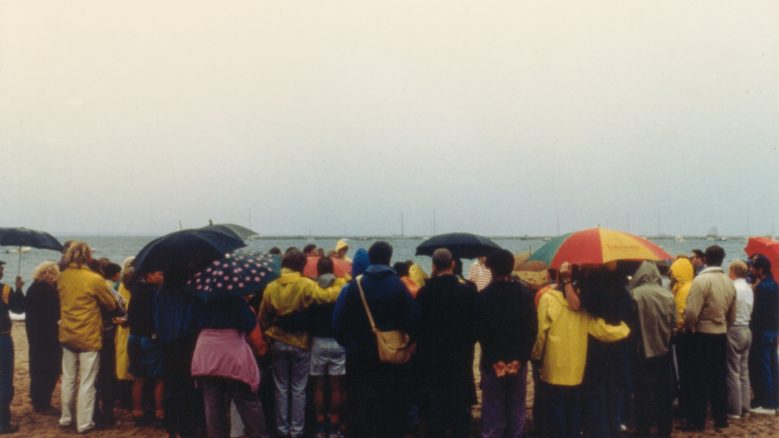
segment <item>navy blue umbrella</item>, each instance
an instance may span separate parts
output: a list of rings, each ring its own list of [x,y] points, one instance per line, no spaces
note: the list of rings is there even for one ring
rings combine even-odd
[[[141,273],[160,271],[164,272],[167,284],[180,285],[188,278],[215,260],[221,259],[226,254],[234,250],[246,246],[242,239],[233,234],[218,230],[196,229],[190,229],[174,232],[153,240],[141,249],[135,258],[133,264],[136,270]]]
[[[29,229],[23,227],[13,228],[5,228],[0,228],[0,245],[5,246],[17,246],[18,254],[19,271],[21,268],[21,263],[22,247],[31,247],[59,251],[63,251],[63,246],[58,240],[48,233],[40,231]]]
[[[242,249],[226,255],[222,259],[213,261],[207,267],[196,273],[186,282],[186,289],[205,301],[261,293],[267,284],[278,277],[281,269],[280,256],[248,251]]]

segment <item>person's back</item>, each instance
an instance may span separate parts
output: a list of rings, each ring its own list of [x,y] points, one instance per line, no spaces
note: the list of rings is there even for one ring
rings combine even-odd
[[[472,349],[476,339],[474,327],[476,291],[472,284],[463,282],[454,274],[432,277],[420,291],[417,300],[420,311],[419,336],[419,354],[429,361],[427,365],[430,377],[445,379],[453,377],[447,375],[447,371],[457,374],[462,371],[463,365],[470,369],[472,357],[467,357],[467,351]]]
[[[658,426],[658,434],[662,436],[670,436],[672,416],[672,376],[670,348],[671,338],[675,328],[674,300],[670,291],[662,287],[659,271],[653,262],[643,261],[629,284],[630,291],[635,307],[635,321],[634,326],[637,331],[633,337],[634,347],[632,374],[636,405],[635,414],[636,426],[640,436],[649,436],[651,421],[656,421]]]
[[[715,429],[728,427],[727,410],[726,357],[728,327],[735,321],[735,305],[736,291],[732,281],[727,277],[721,267],[726,253],[721,247],[714,245],[705,250],[705,261],[707,266],[694,280],[689,293],[685,313],[685,328],[692,332],[691,346],[693,350],[692,386],[695,396],[692,400],[690,422],[684,429],[697,431],[704,430],[708,404],[710,402]]]
[[[451,253],[445,249],[437,249],[433,255],[433,276],[419,292],[416,298],[420,311],[419,336],[417,358],[421,369],[420,382],[425,388],[431,405],[429,425],[430,436],[444,436],[448,428],[452,429],[454,436],[468,436],[469,409],[475,389],[472,363],[475,343],[475,306],[477,291],[473,283],[461,281],[453,272],[454,263]]]
[[[87,267],[92,260],[90,246],[84,242],[75,242],[69,246],[63,260],[67,267],[58,279],[57,285],[60,301],[59,341],[63,347],[61,396],[62,400],[62,414],[59,426],[66,427],[72,426],[76,383],[76,372],[80,377],[78,383],[79,391],[76,424],[77,432],[84,433],[96,428],[93,419],[95,403],[95,378],[98,372],[99,364],[98,353],[102,346],[102,319],[101,310],[112,311],[119,306],[102,277]]]
[[[508,250],[500,249],[487,256],[486,265],[492,273],[492,281],[478,296],[476,302],[476,332],[481,348],[481,359],[480,363],[482,398],[482,436],[522,436],[525,420],[525,404],[527,365],[535,341],[538,328],[533,296],[520,282],[513,279],[511,275],[514,265],[514,257]]]
[[[723,334],[727,332],[727,327],[735,320],[735,305],[736,291],[732,282],[725,274],[720,266],[709,266],[701,271],[693,281],[687,300],[685,315],[685,325],[687,329],[700,333]]]
[[[634,333],[634,339],[639,347],[639,352],[646,358],[650,358],[668,353],[675,325],[674,304],[674,298],[669,290],[665,289],[662,285],[659,271],[653,262],[643,262],[634,275],[629,285],[630,292],[635,305],[638,333]]]
[[[117,304],[102,277],[85,266],[70,264],[60,277],[57,284],[60,301],[60,324],[59,339],[60,343],[75,350],[86,351],[99,351],[102,345],[102,320],[101,307],[110,311],[116,309]]]
[[[379,331],[401,330],[415,336],[418,308],[405,286],[389,266],[393,249],[387,242],[375,242],[369,250],[370,265],[362,275],[355,278],[339,295],[333,317],[333,326],[336,340],[345,347],[348,378],[347,401],[350,407],[346,425],[351,435],[363,437],[402,437],[405,424],[405,412],[407,392],[410,388],[408,366],[379,362],[375,336],[372,332],[360,294],[360,286],[364,290],[365,298]]]

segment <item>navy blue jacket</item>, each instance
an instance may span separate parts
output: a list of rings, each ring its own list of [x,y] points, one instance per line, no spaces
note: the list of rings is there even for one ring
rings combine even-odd
[[[419,315],[418,306],[394,270],[386,265],[370,265],[362,276],[362,284],[368,304],[378,329],[382,331],[403,330],[415,337]],[[346,286],[337,299],[333,315],[333,329],[336,340],[344,346],[348,356],[359,356],[363,359],[378,361],[376,340],[371,330],[367,316],[361,300],[355,278]]]

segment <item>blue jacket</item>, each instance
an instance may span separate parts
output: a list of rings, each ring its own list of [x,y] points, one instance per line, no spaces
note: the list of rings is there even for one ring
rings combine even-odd
[[[196,323],[201,306],[197,299],[182,289],[176,288],[169,288],[164,286],[155,294],[154,305],[154,322],[158,339],[163,343],[167,343],[192,336],[196,334]]]
[[[419,315],[418,306],[394,270],[386,265],[370,265],[362,276],[362,284],[368,304],[378,329],[382,331],[395,330],[403,330],[415,337]],[[378,356],[375,337],[372,332],[360,296],[355,277],[344,289],[337,299],[333,315],[333,327],[336,340],[345,347],[347,355],[360,357],[377,362]]]

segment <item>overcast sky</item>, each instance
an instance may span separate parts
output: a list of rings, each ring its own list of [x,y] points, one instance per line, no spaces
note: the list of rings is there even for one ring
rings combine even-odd
[[[598,224],[645,234],[703,234],[716,225],[720,234],[766,234],[777,228],[779,213],[779,1],[394,1],[382,6],[366,1],[291,2],[269,1],[37,1],[0,2],[0,156],[4,186],[0,194],[0,226],[25,226],[60,233],[156,234],[215,221],[245,224],[264,234],[397,234],[403,211],[406,233],[427,235],[434,231],[468,231],[496,235],[553,234]]]

